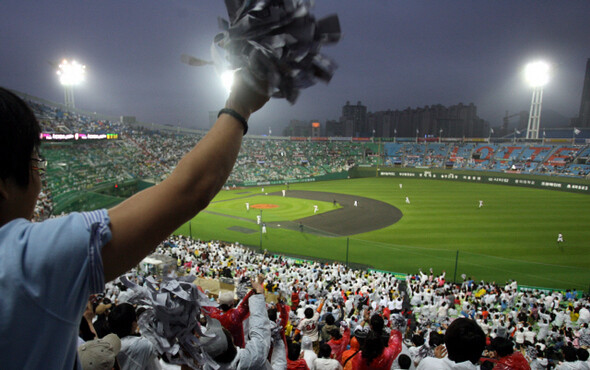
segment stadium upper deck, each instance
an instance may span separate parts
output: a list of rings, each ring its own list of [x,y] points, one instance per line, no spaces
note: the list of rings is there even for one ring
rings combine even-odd
[[[378,165],[406,167],[461,169],[577,177],[587,177],[590,173],[590,145],[583,143],[573,144],[571,139],[549,139],[543,142],[532,142],[513,141],[506,143],[498,143],[487,140],[434,142],[430,141],[417,142],[409,139],[392,142],[381,142],[377,140],[358,140],[351,138],[324,138],[311,140],[304,138],[274,137],[248,137],[244,141],[236,165],[228,180],[228,184],[243,184],[272,181],[290,182],[337,173],[346,173],[352,166],[374,166]],[[48,178],[48,191],[55,197],[73,191],[87,191],[100,184],[121,182],[132,179],[146,179],[153,182],[159,182],[169,174],[182,155],[189,151],[203,135],[198,133],[162,132],[105,120],[98,120],[79,114],[70,113],[38,102],[29,102],[42,125],[43,132],[56,134],[93,133],[97,134],[118,133],[117,140],[82,140],[44,141],[43,153],[49,161]]]

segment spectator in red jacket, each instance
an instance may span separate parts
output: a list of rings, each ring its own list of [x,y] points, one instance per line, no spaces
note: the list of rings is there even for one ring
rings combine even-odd
[[[301,347],[300,343],[296,342],[291,342],[288,344],[287,363],[287,369],[290,370],[309,370],[309,369],[301,351]]]
[[[529,370],[531,369],[529,364],[525,357],[518,351],[515,352],[513,348],[513,343],[510,338],[497,337],[492,340],[492,347],[496,354],[497,362],[493,369],[506,370]]]
[[[248,317],[249,313],[248,299],[254,293],[251,289],[242,300],[238,306],[234,308],[234,292],[226,292],[220,293],[218,300],[220,305],[219,308],[211,307],[203,307],[204,314],[212,318],[219,320],[223,327],[227,329],[232,335],[234,343],[237,347],[243,348],[245,347],[245,343],[243,327],[243,321]]]
[[[370,319],[370,324],[371,328],[361,348],[361,352],[352,358],[354,370],[389,370],[393,362],[401,352],[402,348],[402,334],[397,330],[393,329],[390,334],[385,348],[383,338],[386,333],[384,330],[384,319],[378,314],[374,314]]]
[[[333,358],[342,363],[342,354],[346,349],[350,341],[350,329],[346,326],[344,329],[343,335],[341,334],[340,329],[336,328],[330,329],[329,334],[331,335],[331,339],[327,343],[331,348],[331,354]]]
[[[298,309],[300,301],[299,296],[299,292],[295,289],[293,289],[293,291],[291,295],[291,310],[295,312]]]

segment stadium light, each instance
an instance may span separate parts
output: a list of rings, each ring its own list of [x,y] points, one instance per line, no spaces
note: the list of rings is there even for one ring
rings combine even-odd
[[[529,117],[526,136],[527,139],[539,139],[539,129],[542,103],[543,87],[549,82],[550,74],[550,66],[547,62],[540,61],[528,63],[524,70],[524,77],[528,84],[533,88],[533,92]]]
[[[233,83],[234,78],[235,70],[225,70],[225,71],[221,73],[220,77],[222,82],[223,87],[225,88],[228,94],[232,91],[231,90]]]
[[[64,87],[65,107],[70,108],[75,108],[74,94],[73,91],[75,86],[83,82],[85,78],[85,72],[86,66],[79,63],[74,60],[70,62],[65,58],[58,66],[57,74],[59,77],[60,84]]]

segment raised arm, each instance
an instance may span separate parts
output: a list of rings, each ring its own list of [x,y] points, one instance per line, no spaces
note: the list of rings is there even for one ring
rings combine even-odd
[[[111,223],[112,239],[102,250],[105,279],[108,281],[117,277],[137,264],[171,233],[206,207],[224,184],[235,163],[240,147],[245,128],[239,120],[231,114],[220,114],[215,124],[206,135],[179,163],[171,175],[163,182],[136,194],[108,211]],[[247,87],[236,73],[236,82],[225,106],[233,110],[247,120],[251,114],[263,106],[268,99]]]

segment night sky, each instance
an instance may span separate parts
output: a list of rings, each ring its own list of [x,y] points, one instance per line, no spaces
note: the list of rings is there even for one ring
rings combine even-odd
[[[359,100],[371,111],[412,108],[435,104],[449,105],[473,102],[478,108],[478,115],[493,126],[500,125],[506,110],[513,113],[530,108],[531,92],[522,79],[521,72],[526,62],[540,58],[552,63],[554,70],[552,79],[544,90],[543,112],[552,111],[569,118],[578,115],[586,61],[590,56],[590,1],[551,0],[401,1],[379,0],[317,0],[313,12],[319,18],[336,12],[339,16],[343,33],[339,44],[322,48],[322,53],[334,59],[339,67],[329,85],[319,84],[303,91],[295,105],[276,99],[251,117],[251,132],[257,134],[267,133],[269,125],[273,127],[273,135],[278,135],[291,119],[326,121],[339,118],[342,106],[348,101],[355,105]],[[179,57],[184,53],[207,59],[212,39],[218,31],[217,16],[227,17],[223,1],[203,0],[108,0],[92,1],[0,0],[0,85],[56,102],[63,102],[63,92],[53,66],[64,58],[73,58],[87,66],[87,81],[75,90],[76,107],[115,116],[134,115],[141,121],[201,128],[208,127],[208,111],[215,111],[223,106],[226,95],[212,67],[195,68],[182,64]],[[542,116],[542,126],[551,126]]]

